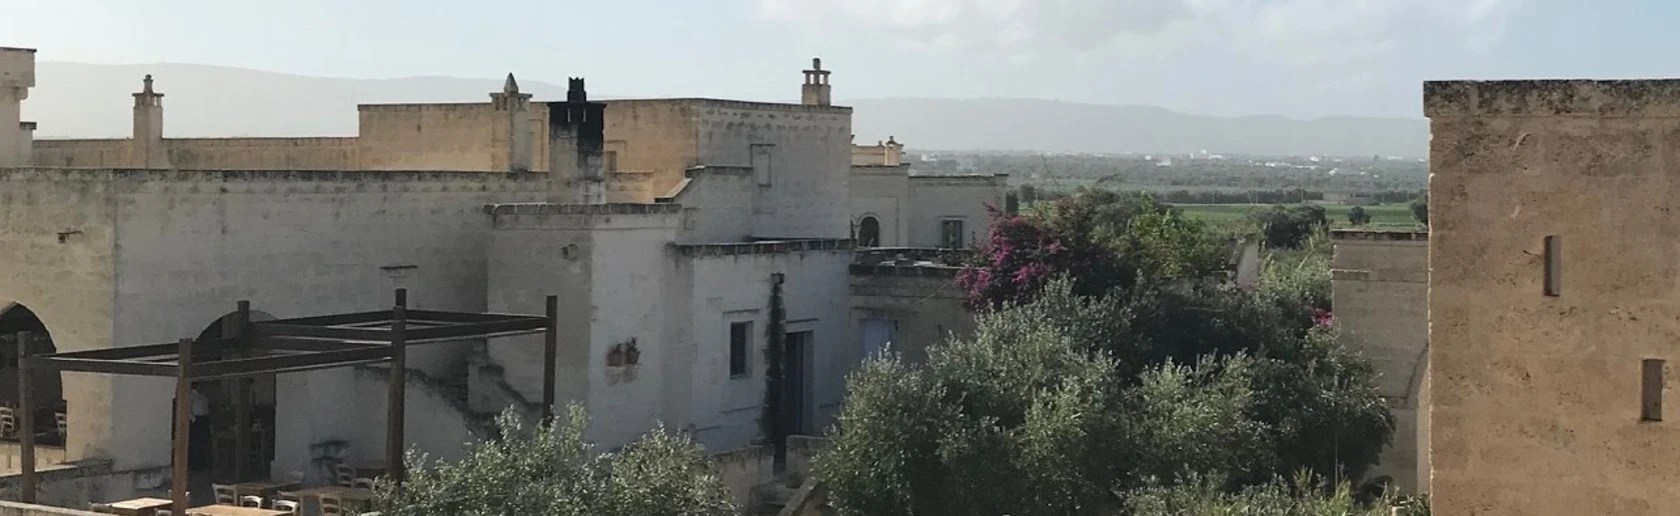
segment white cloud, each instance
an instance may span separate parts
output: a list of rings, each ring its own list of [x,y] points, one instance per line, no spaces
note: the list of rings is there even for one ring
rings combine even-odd
[[[1217,47],[1260,62],[1306,66],[1332,65],[1380,57],[1417,38],[1451,37],[1471,49],[1484,48],[1503,33],[1505,19],[1522,0],[751,0],[763,18],[821,29],[830,28],[884,34],[924,48],[1010,55],[1045,53],[1083,52],[1164,55],[1194,47]]]

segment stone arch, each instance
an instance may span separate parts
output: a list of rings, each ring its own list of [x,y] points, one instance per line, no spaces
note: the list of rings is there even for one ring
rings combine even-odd
[[[235,382],[242,381],[246,383],[246,392],[252,402],[251,422],[254,429],[251,442],[257,460],[250,462],[246,472],[248,476],[267,476],[275,447],[276,408],[276,375],[271,374],[248,378],[212,380],[195,383],[194,389],[205,398],[208,411],[207,420],[203,425],[193,425],[190,440],[189,464],[194,471],[206,471],[218,482],[236,482],[250,479],[234,479],[234,404]],[[224,332],[236,319],[238,312],[231,312],[214,319],[195,337],[195,341],[204,342],[226,336]],[[212,346],[195,346],[194,361],[215,360],[227,358],[225,349]],[[253,322],[276,320],[273,315],[252,309],[249,316]]]
[[[17,337],[20,332],[30,332],[34,337],[29,351],[32,356],[58,352],[50,330],[30,308],[20,302],[5,302],[0,307],[0,358],[0,404],[15,409],[18,404],[18,358]],[[35,414],[35,427],[43,436],[40,442],[47,445],[63,446],[69,423],[61,372],[47,370],[32,370],[31,398]],[[6,439],[15,439],[15,432],[7,432]],[[58,425],[62,418],[64,426]]]
[[[869,214],[863,216],[859,221],[858,227],[857,246],[862,247],[880,247],[880,241],[881,231],[879,219],[874,214]]]

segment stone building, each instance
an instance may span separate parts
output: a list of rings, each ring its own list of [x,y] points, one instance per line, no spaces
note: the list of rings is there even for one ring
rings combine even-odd
[[[214,335],[236,300],[250,300],[259,319],[388,308],[393,288],[409,289],[409,305],[419,309],[539,313],[545,294],[561,296],[558,397],[590,408],[594,421],[590,438],[611,448],[660,422],[690,431],[711,451],[747,447],[764,435],[767,347],[780,351],[789,418],[774,422],[783,433],[820,433],[840,409],[844,375],[869,351],[909,337],[859,330],[872,305],[919,294],[909,287],[854,301],[851,183],[851,108],[829,105],[828,70],[807,70],[803,104],[687,99],[590,101],[581,78],[572,80],[565,101],[534,102],[511,76],[487,103],[360,105],[360,134],[351,138],[162,138],[164,78],[147,78],[136,95],[134,136],[123,140],[33,140],[15,113],[33,81],[33,50],[0,50],[0,330],[35,329],[51,336],[40,352],[94,350]],[[167,478],[171,386],[154,378],[65,374],[41,380],[62,388],[65,435],[42,497],[80,503],[153,491]],[[255,382],[266,472],[324,477],[332,464],[375,461],[383,454],[384,373],[369,367],[276,375]],[[457,342],[410,352],[406,419],[410,444],[444,459],[487,430],[490,416],[508,406],[533,413],[542,388],[540,346]],[[969,321],[956,298],[893,313],[907,325],[961,331]],[[216,415],[229,405],[228,393],[214,384],[200,384]]]
[[[1333,304],[1337,325],[1346,337],[1378,369],[1378,388],[1395,418],[1395,434],[1367,479],[1386,477],[1392,486],[1405,494],[1428,491],[1429,455],[1426,412],[1427,402],[1423,392],[1427,370],[1428,336],[1427,306],[1428,276],[1428,234],[1424,232],[1394,231],[1335,230],[1330,233],[1334,246],[1332,269]]]
[[[978,175],[922,175],[913,173],[910,164],[902,160],[904,146],[892,138],[872,146],[852,146],[851,161],[852,222],[860,247],[968,248],[977,245],[989,227],[990,215],[988,208],[1004,209],[1008,183],[1006,174]]]
[[[1680,299],[1680,264],[1674,253],[1680,218],[1676,218],[1676,120],[1680,115],[1680,80],[1604,81],[1600,80],[1430,82],[1424,85],[1424,110],[1431,124],[1429,291],[1431,493],[1437,514],[1648,515],[1680,513],[1680,434],[1662,399],[1674,389],[1678,326],[1673,311]]]

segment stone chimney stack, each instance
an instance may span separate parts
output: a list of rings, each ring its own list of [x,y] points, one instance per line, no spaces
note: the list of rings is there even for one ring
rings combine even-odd
[[[21,119],[21,102],[27,98],[29,89],[35,86],[35,49],[0,47],[0,167],[20,167],[30,165],[29,151],[32,145],[28,136],[32,132],[33,124],[25,124]]]
[[[493,169],[515,172],[526,172],[530,170],[533,161],[531,119],[529,105],[532,94],[521,93],[513,74],[509,73],[501,91],[489,94],[497,117],[492,130],[493,147],[492,165]]]
[[[902,153],[904,146],[896,141],[894,136],[889,136],[889,138],[884,144],[885,149],[884,152],[884,164],[888,166],[898,166],[902,164]]]
[[[130,161],[133,166],[141,168],[171,168],[163,137],[163,111],[161,100],[164,94],[154,92],[152,75],[144,76],[142,92],[134,93],[133,130],[130,142]]]
[[[831,100],[830,71],[822,70],[820,58],[812,58],[812,69],[804,71],[804,83],[802,93],[802,104],[813,106],[831,106]]]
[[[548,102],[549,153],[552,188],[551,198],[554,202],[572,204],[600,204],[605,202],[604,175],[604,103],[589,102],[583,78],[570,78],[566,102]]]

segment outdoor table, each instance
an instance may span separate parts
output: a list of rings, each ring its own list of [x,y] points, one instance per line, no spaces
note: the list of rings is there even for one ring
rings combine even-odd
[[[119,514],[130,516],[152,516],[156,510],[170,508],[172,500],[146,497],[111,503],[110,507]]]
[[[272,498],[275,491],[294,490],[302,486],[298,481],[264,480],[259,481],[244,482],[234,485],[236,496],[260,496],[266,500]]]
[[[258,508],[244,507],[217,504],[192,508],[187,511],[188,516],[280,516],[293,514],[285,511]]]

